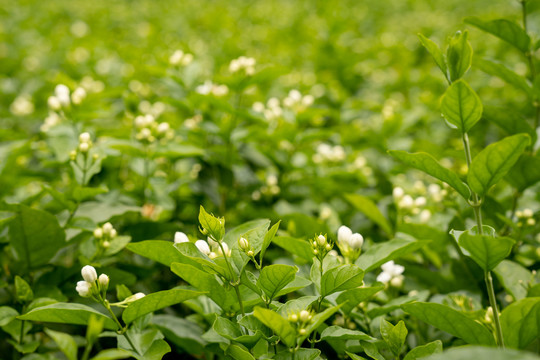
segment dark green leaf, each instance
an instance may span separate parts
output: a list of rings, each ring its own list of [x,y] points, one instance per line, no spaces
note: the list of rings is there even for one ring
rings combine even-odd
[[[443,349],[442,343],[440,340],[436,340],[427,344],[416,347],[407,353],[403,360],[415,360],[426,357],[433,354],[441,353]]]
[[[286,285],[293,281],[298,270],[297,266],[292,266],[279,264],[275,264],[264,267],[261,271],[258,279],[257,284],[265,293],[268,297],[268,299],[273,299],[279,291],[283,289]]]
[[[393,235],[392,227],[388,221],[380,211],[377,206],[373,201],[366,197],[358,194],[346,194],[345,197],[356,209],[360,211],[369,219],[378,225],[389,235]]]
[[[494,237],[487,235],[476,235],[472,234],[468,231],[465,231],[459,236],[458,243],[468,254],[483,270],[490,271],[496,267],[499,263],[507,257],[510,253],[514,244],[514,240],[507,237]]]
[[[425,245],[429,241],[422,240],[420,241],[403,234],[394,239],[373,245],[357,259],[356,264],[365,271],[368,272],[378,267],[387,261],[394,260],[400,257],[415,251]]]
[[[62,323],[80,325],[87,325],[90,317],[93,314],[98,317],[106,318],[105,319],[104,327],[108,329],[117,329],[117,326],[112,319],[92,308],[81,304],[71,303],[57,303],[37,308],[17,318],[21,320],[26,320],[42,322]]]
[[[275,334],[279,336],[285,345],[290,348],[296,346],[296,330],[291,326],[287,320],[277,313],[271,310],[258,307],[254,308],[254,316],[265,325],[274,331]]]
[[[383,319],[382,318],[380,330],[383,339],[387,344],[394,355],[398,356],[405,341],[408,331],[403,321],[399,321],[397,325],[393,325],[389,322]]]
[[[461,78],[471,66],[473,50],[468,40],[468,31],[463,32],[459,31],[451,38],[447,51],[447,56],[446,56],[449,75],[451,81],[455,81]]]
[[[381,283],[377,283],[370,287],[362,287],[348,290],[343,292],[337,297],[336,302],[341,305],[341,309],[344,313],[348,314],[361,302],[365,301],[371,297],[378,292],[385,288],[385,285]]]
[[[532,298],[525,298],[511,304],[502,311],[500,318],[505,344],[506,346],[519,349],[525,349],[532,341],[537,340],[540,336],[540,297],[534,297]]]
[[[346,264],[330,269],[324,273],[321,280],[321,296],[325,297],[333,293],[361,286],[363,282],[364,271],[356,265],[350,264]]]
[[[518,25],[506,19],[498,19],[489,21],[485,21],[476,17],[468,17],[463,20],[469,24],[474,26],[499,38],[514,46],[524,53],[528,52],[530,47],[531,41],[525,30]]]

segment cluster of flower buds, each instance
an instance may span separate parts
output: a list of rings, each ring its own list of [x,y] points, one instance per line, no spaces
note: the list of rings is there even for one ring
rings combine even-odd
[[[106,249],[110,247],[110,241],[116,237],[117,235],[117,230],[112,226],[113,225],[109,222],[106,223],[102,225],[104,226],[98,227],[96,228],[93,233],[94,237],[99,241],[101,246]]]
[[[351,229],[346,226],[342,226],[338,229],[337,238],[337,244],[342,254],[346,259],[352,263],[357,259],[361,252],[361,248],[364,242],[363,236],[358,233],[353,233]]]
[[[246,75],[250,76],[254,74],[255,72],[255,67],[256,61],[255,59],[250,57],[240,56],[240,57],[231,61],[229,65],[229,70],[231,73],[235,73],[240,71],[244,71]]]
[[[199,250],[200,252],[206,255],[211,259],[214,259],[221,256],[231,257],[231,251],[226,243],[222,241],[221,242],[217,242],[208,237],[207,241],[203,240],[196,240],[195,245]]]
[[[193,55],[189,53],[185,53],[181,50],[176,50],[169,58],[169,64],[173,66],[186,66],[190,64],[193,60]]]
[[[69,108],[72,104],[77,105],[81,104],[86,97],[86,90],[82,87],[78,87],[71,93],[69,88],[63,84],[58,84],[55,88],[54,95],[50,96],[47,102],[50,109],[54,111],[58,111]]]
[[[254,256],[254,252],[248,240],[249,239],[243,238],[245,237],[240,237],[238,241],[239,248],[246,253],[247,256],[252,257]]]
[[[274,196],[279,194],[281,190],[278,184],[278,178],[275,174],[271,174],[266,177],[266,184],[261,187],[260,190],[261,193],[268,196]]]
[[[77,147],[77,149],[72,150],[70,153],[70,157],[73,162],[76,158],[78,153],[80,153],[84,155],[88,154],[93,145],[93,143],[91,139],[91,135],[87,132],[84,132],[79,135],[79,143]],[[94,160],[98,158],[98,154],[94,154],[93,156]]]
[[[313,315],[310,311],[306,310],[302,310],[300,311],[295,313],[295,312],[289,314],[288,317],[288,321],[292,323],[296,326],[299,335],[305,335],[307,332],[306,326],[312,321]]]
[[[24,116],[29,115],[33,113],[35,109],[34,103],[29,95],[18,95],[10,106],[10,110],[14,115],[19,116]]]
[[[330,162],[340,162],[346,159],[346,153],[344,148],[340,145],[332,146],[326,143],[322,143],[317,146],[316,151],[312,158],[313,162],[319,164],[317,163]]]
[[[404,278],[402,274],[405,269],[403,266],[395,264],[393,260],[385,263],[381,267],[382,271],[377,277],[377,281],[381,282],[385,284],[389,284],[394,287],[400,287],[403,283]]]
[[[76,286],[76,290],[80,296],[85,297],[92,297],[96,298],[96,299],[100,297],[104,298],[108,287],[109,281],[109,277],[105,274],[101,274],[98,278],[96,270],[93,266],[87,265],[82,268],[81,273],[84,280],[82,281],[78,281]]]
[[[292,109],[299,112],[304,110],[310,106],[314,103],[314,97],[311,95],[302,95],[299,90],[294,89],[289,91],[288,96],[283,99],[283,105],[288,108]]]
[[[516,211],[516,216],[518,220],[517,226],[522,227],[525,225],[529,226],[533,226],[536,224],[536,220],[535,220],[533,211],[532,210],[527,208],[528,209],[520,210]]]
[[[271,121],[280,118],[283,114],[283,110],[281,106],[278,98],[272,97],[267,101],[266,106],[261,102],[257,102],[253,103],[252,107],[253,111],[258,113],[262,113],[266,119],[266,120]]]
[[[320,234],[314,238],[311,242],[312,249],[313,253],[317,258],[318,260],[322,262],[325,256],[331,251],[333,247],[333,243],[327,239],[327,235],[326,234],[324,235]]]
[[[174,136],[174,131],[167,122],[158,123],[155,119],[153,115],[149,114],[137,116],[134,121],[136,127],[138,131],[135,137],[137,140],[148,143],[152,143],[157,140],[164,139],[171,140]]]
[[[189,118],[184,121],[184,126],[189,129],[192,130],[198,127],[201,122],[202,122],[203,118],[201,114],[195,114],[193,117]]]
[[[210,95],[210,94],[217,97],[221,97],[227,95],[229,91],[228,87],[225,85],[220,85],[214,84],[211,80],[207,80],[204,84],[197,86],[195,90],[198,93],[202,95]]]
[[[427,199],[423,196],[419,196],[414,199],[411,195],[405,194],[404,190],[400,187],[393,188],[393,196],[396,202],[399,209],[406,214],[403,219],[407,222],[411,220],[409,215],[418,215],[420,222],[425,223],[430,219],[432,214],[430,210],[426,209],[421,209],[427,205]],[[433,191],[435,195],[435,187],[431,187],[432,191]],[[437,192],[437,199],[439,196]],[[441,188],[437,186],[439,189]]]

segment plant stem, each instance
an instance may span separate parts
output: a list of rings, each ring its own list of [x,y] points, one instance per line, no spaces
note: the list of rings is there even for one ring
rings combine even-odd
[[[502,330],[499,317],[499,313],[496,301],[491,272],[486,270],[485,275],[485,279],[489,300],[490,304],[492,308],[496,332],[497,342],[500,348],[504,349],[505,348]]]
[[[102,305],[106,308],[117,325],[118,327],[118,332],[122,332],[121,333],[126,339],[134,351],[135,351],[138,355],[139,353],[137,349],[130,338],[127,333],[127,328],[124,328],[121,324],[116,316],[112,310],[108,301],[106,300],[101,300]]]
[[[233,287],[234,287],[239,303],[241,312],[243,316],[245,316],[245,312],[240,292],[239,289],[240,281],[239,277],[234,283]],[[234,273],[232,268],[229,262],[228,257],[222,245],[222,239],[219,241],[217,241],[223,255],[229,271],[230,273],[231,278],[232,278]]]
[[[244,315],[245,317],[245,313],[243,304],[241,296],[239,289],[239,284],[237,285],[235,285],[234,288],[236,292],[237,297],[239,301],[240,309],[243,317]]]
[[[83,355],[81,359],[84,360],[88,360],[92,347],[92,344],[88,343],[87,344],[85,347],[85,349]]]

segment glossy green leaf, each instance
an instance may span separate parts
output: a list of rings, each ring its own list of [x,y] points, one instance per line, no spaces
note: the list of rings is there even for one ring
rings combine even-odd
[[[9,323],[19,315],[18,311],[11,307],[7,306],[1,306],[0,309],[0,327],[3,326],[7,325]]]
[[[56,331],[49,329],[44,329],[45,333],[54,340],[54,341],[58,346],[61,351],[65,354],[68,360],[77,360],[77,345],[74,339],[71,335],[61,332]]]
[[[495,143],[491,144],[481,151],[473,160],[470,167],[467,179],[471,190],[482,196],[486,194],[489,189],[505,176],[518,160],[522,153],[530,142],[530,137],[526,134],[517,134],[503,139]]]
[[[97,317],[105,318],[104,326],[108,329],[116,329],[117,326],[112,319],[92,308],[81,304],[71,303],[64,303],[61,302],[37,308],[17,318],[21,320],[27,320],[41,322],[45,322],[60,323],[80,325],[87,325],[89,321],[89,317],[93,314]]]
[[[442,353],[432,355],[421,360],[511,360],[538,360],[538,356],[529,352],[523,352],[511,349],[506,349],[504,350],[493,347],[475,346],[463,346],[459,347],[455,347],[447,350]]]
[[[202,327],[198,324],[189,320],[164,314],[165,315],[154,315],[151,320],[151,324],[161,331],[165,336],[167,340],[193,354],[201,354],[207,342],[202,338],[203,332]]]
[[[269,299],[273,299],[279,291],[283,289],[286,285],[293,281],[298,270],[297,266],[293,266],[278,264],[266,266],[261,270],[257,283],[257,284],[264,292],[268,297]]]
[[[534,297],[530,298],[525,298],[511,304],[502,311],[500,318],[505,344],[506,346],[519,349],[525,349],[534,340],[540,338],[540,297]]]
[[[484,326],[470,318],[466,315],[445,305],[435,303],[417,302],[406,304],[400,306],[404,311],[425,322],[439,329],[447,332],[462,339],[470,344],[475,344],[495,346],[495,341],[492,333]]]
[[[369,219],[378,225],[389,235],[393,235],[392,227],[389,222],[386,218],[381,212],[375,203],[370,199],[364,196],[357,194],[346,194],[345,197],[356,209],[360,211]]]
[[[383,339],[387,344],[394,355],[398,356],[405,341],[408,331],[405,324],[402,320],[398,322],[395,326],[386,320],[382,319],[380,329],[381,335]]]
[[[296,331],[290,324],[287,320],[277,313],[271,310],[259,307],[255,307],[254,312],[254,316],[265,325],[274,331],[275,334],[279,336],[285,345],[290,348],[296,346]]]
[[[127,307],[122,314],[122,318],[125,323],[128,324],[140,317],[153,312],[199,296],[205,294],[204,292],[200,292],[181,289],[172,289],[170,290],[161,291],[149,294],[140,299],[136,300]]]
[[[356,261],[356,265],[368,272],[378,267],[388,261],[393,260],[417,250],[429,242],[428,241],[422,240],[417,240],[404,234],[400,234],[397,238],[370,246],[367,251],[362,254]]]
[[[185,259],[180,252],[172,245],[174,245],[171,241],[155,240],[148,240],[139,242],[130,243],[125,247],[129,250],[137,254],[158,262],[169,267],[174,262],[181,262]]]
[[[19,302],[26,303],[32,301],[34,296],[33,292],[29,284],[23,279],[19,276],[15,276],[15,287],[17,299]]]
[[[312,248],[308,241],[305,240],[282,236],[275,236],[272,241],[277,245],[291,253],[300,257],[307,261],[311,262],[313,258]]]
[[[271,243],[275,236],[280,225],[281,221],[279,221],[275,224],[274,224],[266,234],[263,240],[263,245],[262,243],[259,259],[260,263],[262,263],[265,254],[268,247]]]
[[[475,61],[475,65],[481,70],[488,74],[498,77],[507,83],[525,92],[530,98],[534,98],[534,91],[532,87],[528,84],[525,78],[517,74],[502,64],[501,63],[485,59],[479,59]]]
[[[231,344],[227,349],[225,352],[228,355],[232,358],[236,360],[255,360],[255,359],[248,350],[239,346],[235,344]]]
[[[481,119],[483,108],[481,100],[471,87],[463,80],[456,80],[446,91],[441,101],[441,111],[444,118],[450,125],[455,127],[463,133],[467,132]]]
[[[129,351],[122,349],[107,349],[101,351],[95,356],[90,359],[93,360],[108,360],[127,359],[127,358],[131,357],[131,353]]]
[[[407,353],[403,360],[415,360],[419,359],[435,354],[442,353],[443,349],[442,343],[440,340],[436,340],[427,344],[415,347]]]
[[[221,336],[229,340],[234,341],[240,343],[249,348],[253,347],[261,338],[263,332],[257,331],[253,335],[248,334],[244,334],[239,324],[231,321],[223,317],[217,316],[212,326],[215,331]]]
[[[448,68],[448,72],[450,76],[450,80],[453,82],[461,78],[471,66],[473,50],[468,40],[468,31],[458,31],[450,40],[449,46],[448,46],[446,59]]]
[[[496,267],[499,263],[507,257],[510,253],[514,244],[514,240],[507,237],[494,237],[487,235],[476,235],[472,234],[468,231],[464,231],[459,237],[458,243],[468,254],[483,270],[490,271]]]
[[[446,78],[448,79],[448,71],[446,61],[444,55],[439,47],[436,43],[422,35],[423,34],[418,34],[419,37],[422,44],[428,51],[432,56],[435,62]]]
[[[346,314],[350,313],[359,303],[365,301],[377,293],[385,288],[385,285],[381,283],[377,283],[370,287],[363,287],[351,289],[343,292],[337,297],[336,302],[341,305],[341,310]]]
[[[486,21],[476,17],[468,17],[463,20],[467,23],[476,27],[501,39],[514,46],[524,53],[528,52],[531,44],[531,39],[524,30],[524,29],[515,23],[505,19],[499,19],[488,21]]]
[[[322,312],[318,313],[314,316],[309,324],[306,328],[306,333],[299,338],[299,342],[302,343],[312,332],[316,330],[328,319],[335,313],[339,310],[340,306],[338,305],[326,309]]]
[[[55,216],[47,212],[41,210],[33,209],[21,204],[14,206],[14,211],[16,216],[9,224],[9,234],[10,242],[17,255],[17,260],[23,263],[28,270],[40,267],[48,263],[50,259],[54,256],[59,249],[66,245],[64,231],[60,226]]]
[[[348,329],[344,328],[340,326],[334,326],[336,325],[327,327],[320,335],[321,340],[373,340],[373,338],[361,331]]]
[[[234,264],[231,266],[233,273],[230,272],[229,268],[222,257],[219,257],[212,260],[207,255],[202,253],[195,245],[194,243],[188,242],[175,244],[174,246],[184,257],[188,259],[190,264],[194,262],[202,266],[207,272],[221,275],[227,279],[233,279],[236,275]],[[186,260],[181,262],[186,263]]]
[[[420,152],[418,153],[410,153],[403,151],[389,150],[389,154],[395,158],[408,165],[424,172],[446,183],[456,190],[463,197],[468,200],[470,197],[470,191],[467,185],[461,180],[457,174],[444,167],[434,158],[429,154]]]
[[[201,228],[206,231],[208,235],[212,237],[217,241],[221,241],[225,234],[225,220],[223,217],[219,218],[212,215],[207,212],[202,205],[200,206],[199,221]]]
[[[364,271],[356,265],[350,264],[345,264],[326,271],[323,275],[321,281],[321,296],[325,297],[333,293],[358,287],[363,284]]]
[[[345,351],[346,354],[353,360],[364,360],[367,359],[363,357],[356,354],[352,353],[348,351]]]
[[[517,263],[509,260],[503,260],[493,271],[504,288],[515,300],[519,300],[527,296],[527,289],[522,285],[531,280],[532,274],[529,270]]]
[[[294,360],[315,360],[320,358],[321,351],[317,349],[305,348],[299,348],[296,352],[295,357],[294,355]],[[292,354],[289,350],[285,350],[278,353],[273,359],[276,360],[293,360]]]

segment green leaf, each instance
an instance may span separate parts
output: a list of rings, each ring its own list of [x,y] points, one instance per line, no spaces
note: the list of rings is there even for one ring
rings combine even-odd
[[[349,314],[358,304],[368,299],[378,292],[384,289],[385,285],[381,283],[377,283],[373,285],[375,286],[357,288],[348,290],[343,292],[337,297],[336,302],[341,305],[341,309],[345,314]]]
[[[514,240],[507,237],[494,237],[487,235],[475,235],[470,233],[470,231],[464,231],[459,237],[458,244],[469,253],[464,255],[466,255],[471,257],[484,271],[490,271],[496,267],[499,263],[507,257],[510,253],[514,244]]]
[[[372,337],[360,331],[347,329],[340,326],[328,326],[321,334],[321,340],[373,340]]]
[[[363,284],[364,271],[356,265],[352,264],[346,264],[330,269],[324,273],[321,280],[321,296],[325,297],[333,293],[358,287]]]
[[[521,133],[528,133],[534,141],[536,137],[536,132],[528,122],[528,120],[520,113],[501,106],[484,106],[483,117],[505,131],[509,135],[513,135]]]
[[[394,355],[398,356],[405,341],[408,331],[403,320],[399,321],[397,325],[393,325],[389,322],[383,319],[382,318],[380,330],[381,335],[384,340],[387,344]]]
[[[407,353],[403,360],[415,360],[426,357],[433,354],[442,353],[443,349],[442,342],[439,340],[437,340],[421,346],[416,347]]]
[[[363,348],[364,352],[371,358],[377,360],[386,360],[384,356],[380,354],[379,350],[375,342],[373,342],[361,341],[360,343]]]
[[[247,347],[251,348],[260,340],[262,335],[263,335],[261,331],[256,331],[255,334],[243,334],[242,330],[239,324],[219,316],[217,316],[215,321],[213,325],[213,329],[220,335],[229,340],[235,341],[242,344]]]
[[[201,156],[205,154],[205,150],[193,145],[181,144],[176,143],[172,142],[167,144],[168,145],[158,147],[153,154],[152,158],[161,157],[166,157],[172,159],[187,157],[192,157]]]
[[[195,244],[190,242],[189,242],[175,244],[174,246],[182,255],[192,262],[195,262],[201,265],[206,270],[210,273],[220,274],[227,279],[232,280],[235,275],[235,273],[231,273],[224,260],[223,257],[212,260],[205,254],[199,251]],[[234,272],[234,263],[232,267]],[[221,265],[217,263],[221,261]],[[185,263],[187,261],[181,261]]]
[[[77,345],[74,339],[71,335],[62,332],[58,332],[50,329],[44,329],[45,333],[55,341],[59,348],[66,356],[70,360],[77,360]]]
[[[540,338],[540,297],[535,297],[531,298],[525,298],[511,304],[502,311],[500,318],[505,344],[506,346],[519,349],[526,349],[531,342]]]
[[[34,269],[47,264],[57,252],[61,248],[66,245],[64,231],[60,226],[55,216],[47,212],[30,208],[24,205],[20,204],[15,206],[16,217],[9,224],[9,235],[11,245],[17,254],[17,260],[22,261],[28,270]]]
[[[491,346],[495,346],[495,341],[492,333],[484,326],[473,320],[463,313],[441,304],[421,302],[415,302],[400,306],[404,311],[433,326],[439,329],[447,332],[462,339],[470,344],[478,344]]]
[[[503,260],[493,271],[496,275],[499,281],[504,288],[515,300],[519,300],[527,296],[527,289],[522,284],[529,282],[532,276],[530,271],[517,263],[509,260]]]
[[[64,303],[60,302],[57,303],[37,308],[25,314],[18,317],[18,319],[42,322],[60,323],[80,325],[88,325],[90,316],[93,314],[97,317],[105,318],[104,326],[108,329],[112,329],[116,330],[117,326],[112,319],[92,308],[81,304],[71,303]]]
[[[346,194],[345,197],[356,209],[360,211],[369,219],[381,227],[388,235],[392,236],[393,232],[392,227],[388,221],[380,211],[377,206],[373,201],[366,197],[358,194]]]
[[[216,217],[206,212],[206,211],[202,205],[200,207],[199,222],[203,230],[211,237],[216,241],[221,241],[225,234],[225,219]]]
[[[184,262],[185,258],[174,246],[173,242],[158,240],[148,240],[139,242],[130,243],[125,247],[129,250],[135,253],[170,267],[173,262]]]
[[[279,264],[265,266],[261,271],[257,283],[257,285],[263,290],[270,300],[274,298],[278,292],[284,288],[288,284],[293,281],[298,270],[296,266],[283,265]]]
[[[302,310],[306,309],[314,302],[319,299],[319,296],[304,296],[294,299],[288,301],[279,308],[278,311],[282,316],[287,317],[291,313],[297,313]]]
[[[129,351],[122,349],[107,349],[101,351],[95,356],[90,359],[93,360],[108,360],[127,359],[127,358],[131,357],[131,353]]]
[[[285,345],[290,348],[294,347],[296,344],[296,330],[291,326],[287,320],[277,313],[271,310],[259,307],[255,307],[254,312],[254,316],[265,325],[274,331],[275,334],[279,336]]]
[[[436,63],[444,75],[447,80],[448,78],[448,71],[446,61],[444,56],[441,50],[437,44],[423,35],[418,33],[418,35],[422,44],[428,51],[432,56]]]
[[[335,313],[339,310],[340,306],[338,305],[325,309],[324,311],[314,315],[311,321],[306,329],[306,333],[299,338],[299,343],[302,343],[312,332],[316,330],[329,318]]]
[[[183,318],[170,316],[171,315],[154,315],[151,320],[152,325],[158,328],[165,336],[167,340],[193,354],[199,354],[203,352],[203,348],[208,343],[202,338],[203,332],[201,326],[192,321]]]
[[[465,22],[493,35],[514,46],[523,53],[527,53],[530,50],[531,40],[523,28],[511,21],[504,19],[498,19],[489,21],[485,21],[476,17],[468,17],[464,19]]]
[[[321,359],[320,357],[321,351],[317,349],[305,348],[299,348],[296,352],[294,359],[293,359],[292,354],[289,350],[281,351],[272,359],[277,360],[312,360]]]
[[[355,354],[348,351],[345,351],[346,354],[353,360],[365,360],[365,358],[361,356]]]
[[[434,158],[430,155],[422,152],[416,153],[410,153],[403,151],[389,150],[388,153],[395,158],[408,165],[424,172],[446,183],[456,190],[463,197],[468,200],[470,197],[470,191],[467,185],[461,180],[457,174],[444,167]]]
[[[530,137],[526,134],[518,134],[513,136],[507,137],[495,143],[491,144],[481,151],[473,160],[470,167],[467,179],[471,190],[475,192],[480,196],[485,195],[489,189],[505,176],[518,160],[520,156],[530,142]]]
[[[302,258],[308,261],[308,262],[312,262],[313,257],[313,253],[312,248],[308,241],[294,238],[290,237],[280,236],[276,236],[272,241],[277,245],[289,252]]]
[[[397,238],[373,245],[357,259],[356,264],[358,266],[366,272],[368,272],[378,267],[388,261],[393,260],[417,250],[429,242],[425,240],[417,240],[404,234],[399,234]]]
[[[527,360],[538,360],[538,356],[529,352],[523,352],[511,349],[507,349],[503,350],[499,348],[492,348],[481,346],[464,346],[460,347],[455,347],[445,351],[442,353],[433,355],[421,360],[463,360],[467,359],[476,360],[508,360],[512,359]]]
[[[490,75],[498,77],[507,83],[525,92],[530,98],[534,98],[534,91],[532,87],[528,84],[525,78],[517,74],[502,64],[498,62],[493,61],[486,59],[479,59],[475,61],[475,65],[481,70]]]
[[[99,317],[99,318],[94,315],[90,315],[87,327],[86,336],[87,344],[93,344],[98,338],[102,332],[103,331],[104,321],[105,320],[103,317]]]
[[[19,275],[15,276],[15,285],[17,300],[22,303],[26,303],[32,301],[34,297],[33,291],[32,290],[29,284],[23,279],[19,276],[17,276]]]
[[[234,359],[243,360],[255,360],[255,359],[251,353],[247,350],[235,344],[230,344],[225,352],[226,355],[228,355]]]
[[[8,306],[1,306],[0,309],[0,327],[7,325],[9,323],[19,315],[18,311]]]
[[[505,178],[508,182],[520,192],[522,192],[526,189],[534,185],[540,181],[540,157],[527,154],[523,154],[516,163],[508,173]]]
[[[277,223],[273,225],[270,229],[265,235],[261,249],[259,258],[261,265],[266,251],[268,247],[271,243],[275,236],[280,225],[281,221],[278,221]]]
[[[443,116],[448,123],[452,128],[452,125],[464,133],[468,132],[480,119],[482,115],[483,108],[481,100],[471,87],[463,80],[457,80],[447,89],[441,100],[441,111]]]
[[[449,75],[450,75],[450,80],[453,82],[461,78],[471,66],[473,50],[468,40],[468,31],[463,32],[459,31],[451,38],[447,51],[447,56],[446,56]]]
[[[200,292],[181,289],[172,289],[170,290],[161,291],[149,294],[140,299],[136,300],[127,307],[122,314],[122,318],[125,323],[128,324],[140,317],[153,312],[199,296],[205,294],[204,292]]]

